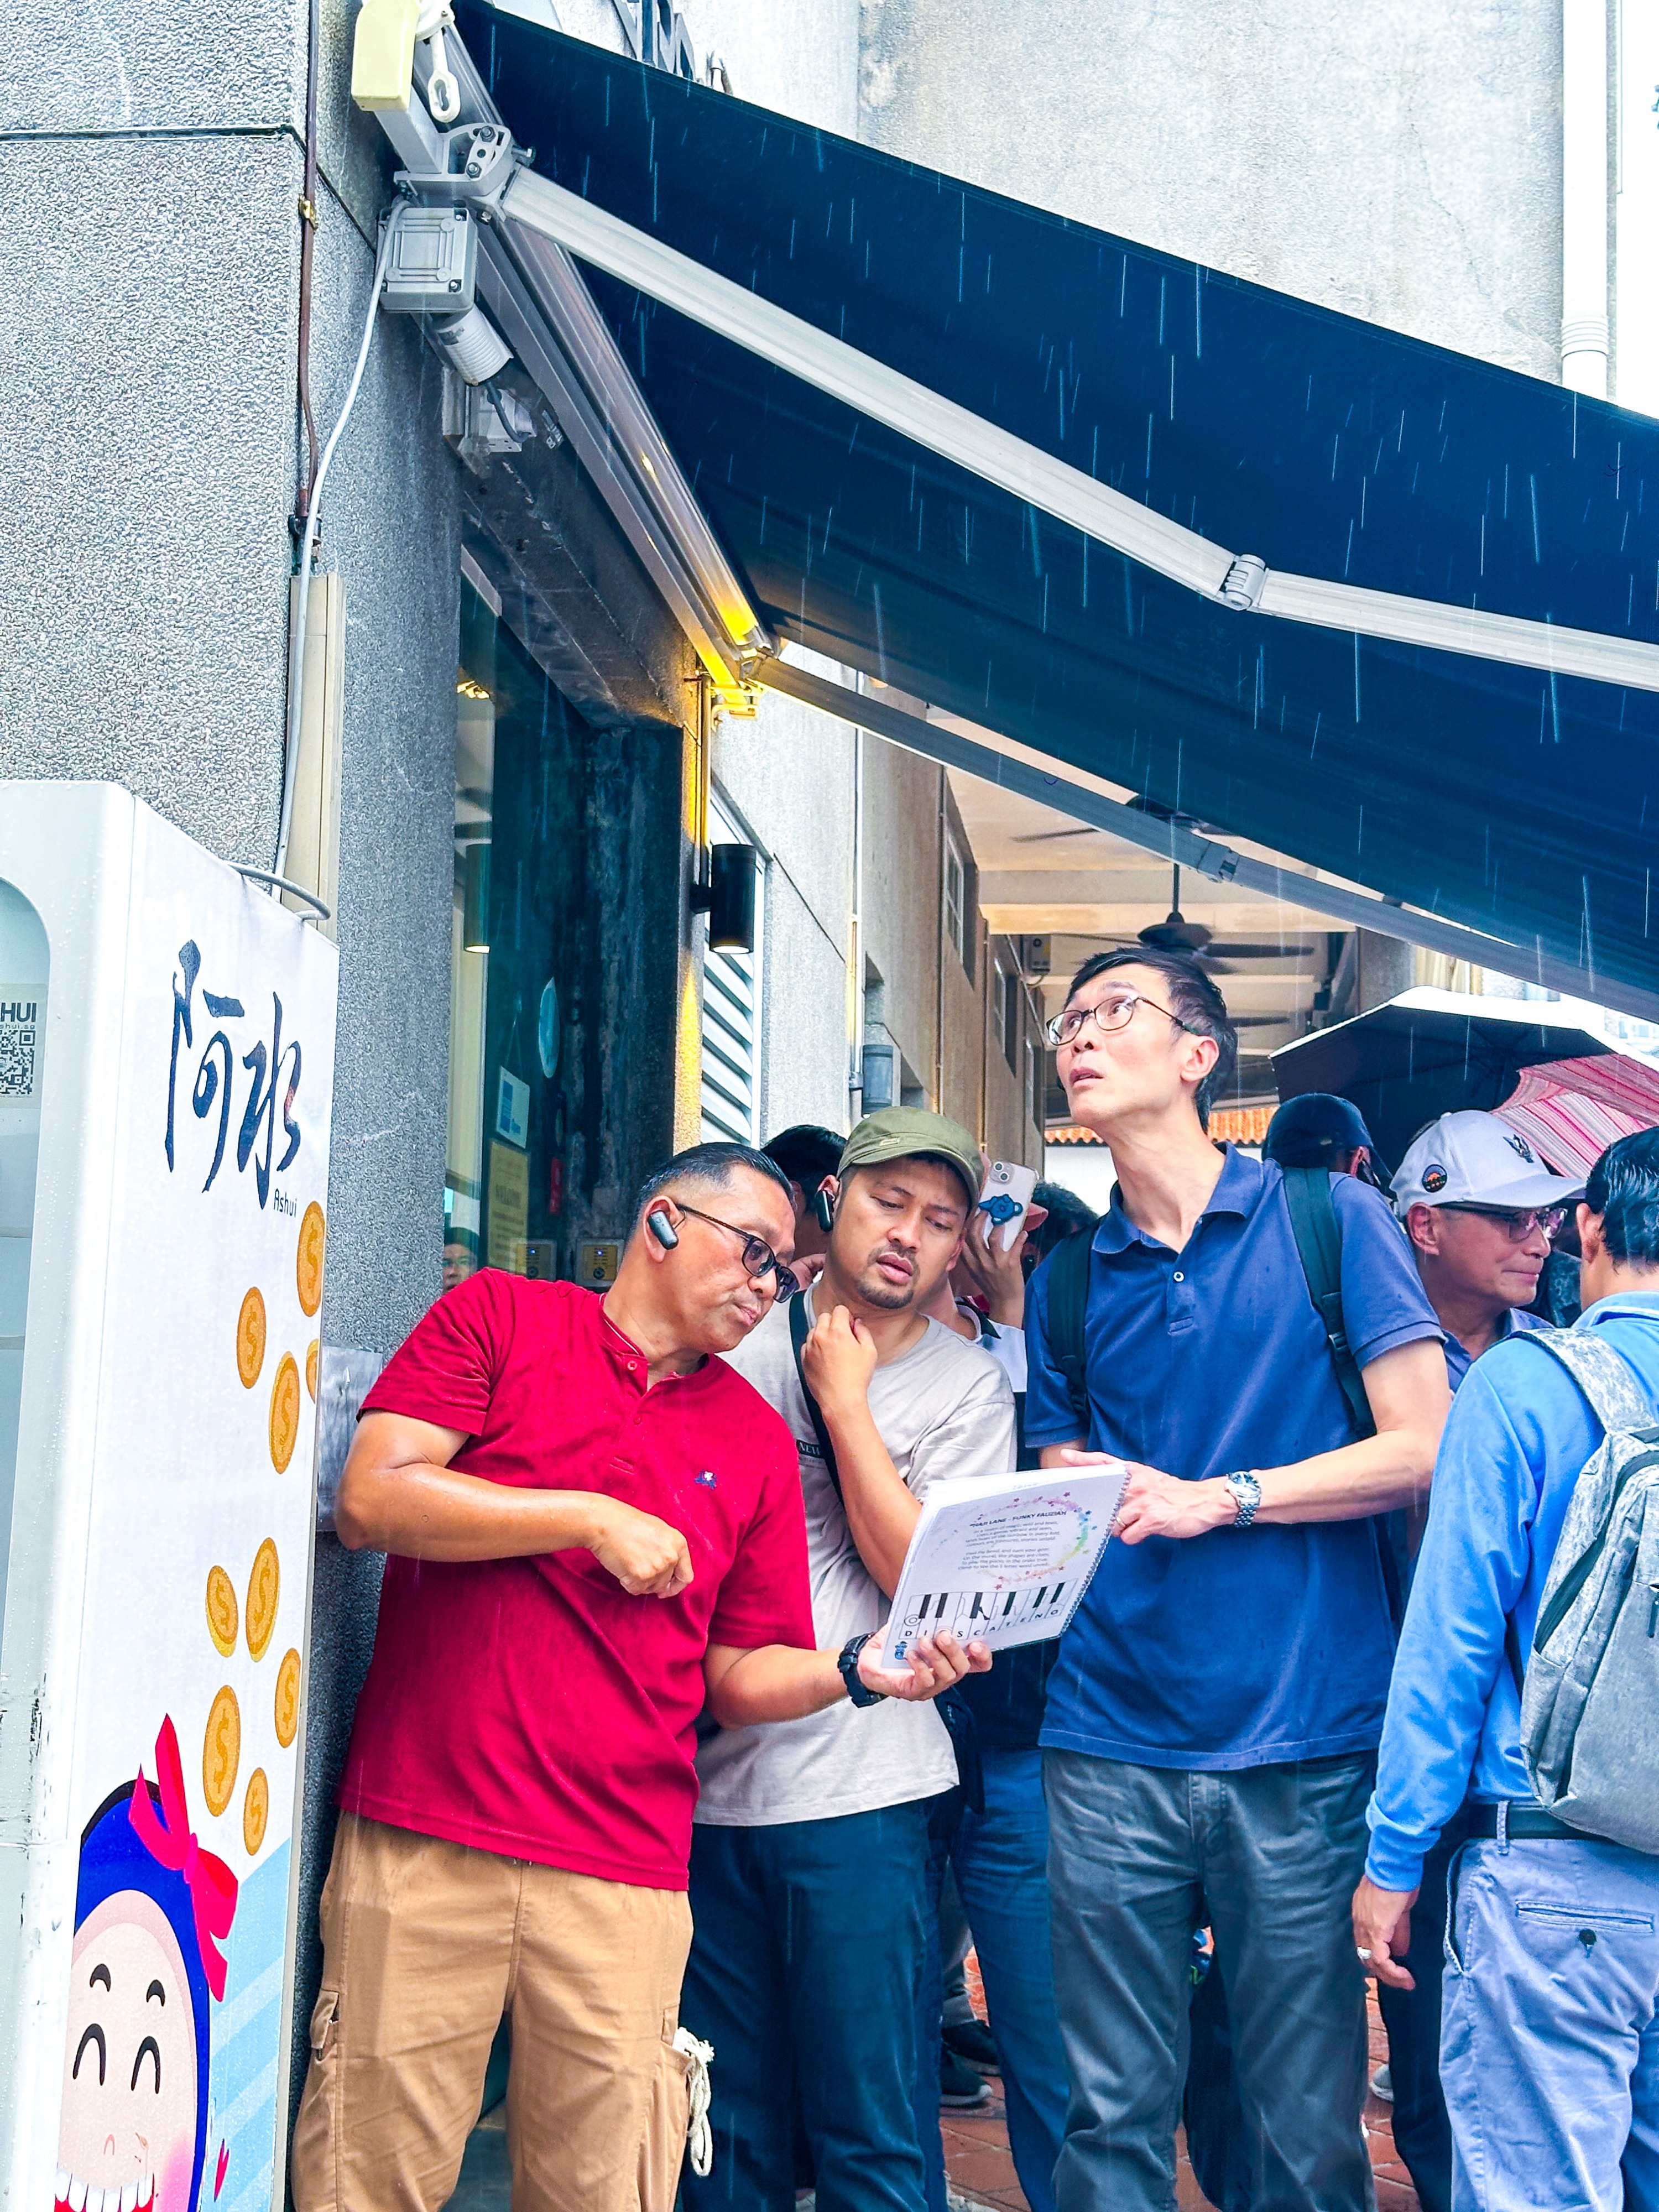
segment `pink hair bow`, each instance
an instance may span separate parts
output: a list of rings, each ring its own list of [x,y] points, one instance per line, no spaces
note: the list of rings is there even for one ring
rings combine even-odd
[[[182,1874],[191,1899],[198,1942],[207,1983],[215,2000],[223,2000],[228,1961],[216,1946],[229,1932],[234,1915],[239,1881],[223,1861],[201,1849],[191,1828],[175,1724],[166,1716],[155,1745],[162,1816],[158,1820],[141,1766],[131,1802],[130,1820],[143,1844],[164,1869]]]

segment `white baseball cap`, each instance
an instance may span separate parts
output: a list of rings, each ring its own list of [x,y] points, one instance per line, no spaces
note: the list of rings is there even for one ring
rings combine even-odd
[[[1585,1184],[1556,1176],[1540,1160],[1525,1138],[1493,1114],[1476,1109],[1443,1114],[1415,1137],[1391,1181],[1395,1205],[1402,1219],[1412,1204],[1523,1209],[1569,1205],[1583,1196]]]

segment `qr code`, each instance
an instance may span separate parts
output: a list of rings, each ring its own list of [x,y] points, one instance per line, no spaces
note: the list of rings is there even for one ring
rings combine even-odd
[[[35,1077],[36,1025],[33,1021],[0,1020],[0,1098],[29,1098],[33,1093]]]

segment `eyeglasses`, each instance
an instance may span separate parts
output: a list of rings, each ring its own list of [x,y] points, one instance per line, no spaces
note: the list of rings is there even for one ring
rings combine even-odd
[[[1068,1007],[1046,1024],[1046,1035],[1050,1044],[1056,1047],[1074,1042],[1091,1019],[1104,1033],[1113,1033],[1127,1026],[1139,1005],[1145,1004],[1174,1023],[1177,1028],[1192,1034],[1189,1026],[1169,1009],[1135,990],[1114,993],[1091,1007]]]
[[[742,1229],[690,1206],[676,1197],[672,1201],[678,1211],[724,1230],[743,1240],[743,1265],[750,1279],[761,1279],[769,1273],[775,1277],[775,1295],[782,1299],[794,1296],[801,1287],[799,1279],[765,1241]]]
[[[1547,1238],[1553,1239],[1567,1218],[1568,1208],[1564,1206],[1512,1211],[1470,1204],[1453,1204],[1439,1210],[1476,1215],[1502,1224],[1510,1242],[1519,1244],[1525,1242],[1540,1230]]]

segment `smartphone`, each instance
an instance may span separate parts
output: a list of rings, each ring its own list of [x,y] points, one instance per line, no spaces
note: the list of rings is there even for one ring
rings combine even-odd
[[[988,1215],[993,1226],[990,1234],[1000,1234],[1002,1249],[1011,1250],[1020,1235],[1038,1176],[1035,1169],[997,1160],[992,1161],[979,1197],[978,1209]]]

